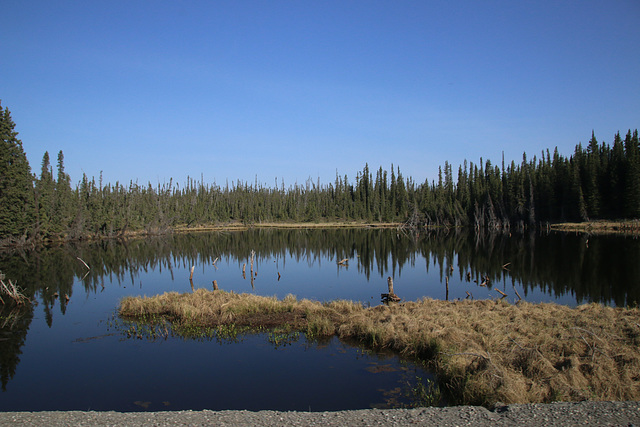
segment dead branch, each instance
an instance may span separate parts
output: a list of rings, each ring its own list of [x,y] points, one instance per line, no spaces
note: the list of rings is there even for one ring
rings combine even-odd
[[[515,287],[514,285],[513,288],[513,289],[519,300],[519,301],[522,300],[522,299]]]
[[[508,295],[506,294],[502,291],[496,288],[495,291],[496,291],[505,297]]]
[[[87,269],[90,270],[90,268],[86,262],[79,257],[77,257],[78,260],[82,262]]]
[[[8,285],[3,281],[5,280],[0,280],[0,294],[4,294],[13,300],[16,304],[21,305],[26,302],[30,302],[29,298],[20,291],[14,283],[10,280],[8,280]],[[4,300],[2,300],[2,304],[5,304]]]

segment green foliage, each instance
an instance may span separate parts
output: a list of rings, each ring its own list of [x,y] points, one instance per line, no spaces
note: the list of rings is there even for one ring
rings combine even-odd
[[[4,111],[0,104],[0,239],[25,235],[33,228],[34,206],[34,198],[32,178],[29,165],[21,142],[17,137],[18,133],[14,130],[16,125],[12,120],[10,112],[7,107]]]
[[[411,407],[427,407],[440,406],[442,402],[442,394],[439,386],[434,380],[422,378],[418,376],[416,378],[416,384],[411,387],[410,395]]]
[[[367,164],[356,174],[355,183],[337,173],[335,183],[324,185],[309,178],[303,185],[296,183],[288,187],[282,182],[271,189],[256,180],[252,183],[237,181],[223,187],[188,178],[184,187],[170,182],[153,186],[131,181],[127,187],[119,183],[103,185],[101,176],[98,182],[84,175],[74,190],[65,171],[62,150],[57,155],[57,175],[55,179],[48,152],[44,153],[39,177],[33,176],[8,109],[0,109],[0,238],[77,239],[100,237],[119,237],[129,230],[149,234],[162,234],[177,226],[190,227],[235,221],[249,225],[266,222],[316,222],[330,221],[403,222],[411,225],[472,226],[478,229],[523,229],[547,222],[634,218],[640,217],[640,145],[637,131],[627,133],[624,142],[617,132],[612,145],[599,144],[593,132],[586,149],[579,144],[570,158],[543,150],[540,160],[528,160],[525,153],[520,164],[494,166],[490,160],[460,165],[456,181],[448,161],[439,169],[438,182],[416,184],[411,178],[405,179],[399,168],[392,164],[390,173],[380,166],[374,177]]]

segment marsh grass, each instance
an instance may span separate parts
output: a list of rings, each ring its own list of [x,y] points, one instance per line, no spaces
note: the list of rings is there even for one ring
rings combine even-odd
[[[302,332],[312,339],[336,335],[342,339],[357,342],[370,349],[390,349],[402,355],[424,361],[439,377],[439,389],[449,403],[491,405],[497,401],[512,403],[593,400],[640,400],[640,310],[636,308],[615,308],[592,304],[571,308],[555,304],[532,304],[523,302],[515,305],[495,300],[473,301],[446,301],[430,299],[368,308],[350,301],[317,302],[288,296],[281,301],[276,298],[201,289],[191,294],[168,293],[150,298],[129,297],[122,300],[118,313],[125,319],[145,319],[149,322],[159,324],[160,320],[170,322],[174,330],[231,327],[275,331],[274,340],[285,343],[297,337],[296,332]]]

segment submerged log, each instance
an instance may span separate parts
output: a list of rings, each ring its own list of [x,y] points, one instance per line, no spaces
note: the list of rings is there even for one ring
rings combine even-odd
[[[345,258],[338,262],[338,265],[340,265],[344,266],[348,264],[348,259]]]

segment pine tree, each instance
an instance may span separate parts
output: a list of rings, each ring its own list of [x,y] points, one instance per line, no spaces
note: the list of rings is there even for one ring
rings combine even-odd
[[[52,228],[54,232],[59,234],[67,232],[70,226],[74,210],[73,195],[70,183],[70,179],[69,175],[65,173],[64,166],[64,156],[62,151],[59,151],[57,159],[57,180],[55,184],[54,202]]]
[[[640,218],[640,145],[637,128],[633,133],[629,130],[625,139],[625,149],[627,161],[626,175],[625,202],[625,214],[627,218]]]
[[[45,152],[41,165],[41,171],[39,179],[36,180],[35,189],[35,199],[36,219],[37,223],[36,227],[37,233],[43,236],[48,236],[51,232],[51,222],[53,217],[54,207],[54,200],[55,184],[51,167],[49,153]]]
[[[33,225],[34,207],[33,183],[29,165],[21,142],[17,137],[18,133],[14,130],[15,126],[8,108],[3,111],[0,104],[0,238],[26,235],[31,229]]]

